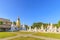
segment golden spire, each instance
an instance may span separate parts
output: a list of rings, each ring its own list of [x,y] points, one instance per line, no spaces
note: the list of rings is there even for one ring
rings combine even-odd
[[[18,15],[18,18],[16,22],[16,25],[19,29],[20,27],[20,19]]]

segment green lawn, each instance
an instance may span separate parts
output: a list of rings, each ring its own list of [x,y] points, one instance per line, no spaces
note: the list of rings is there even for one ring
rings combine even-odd
[[[0,32],[0,38],[4,38],[14,36],[16,36],[16,34],[9,32]]]
[[[15,33],[24,34],[32,34],[37,36],[41,36],[53,38],[57,38],[60,39],[60,34],[52,33],[47,33],[35,32],[17,32]]]
[[[34,32],[17,32],[15,33],[24,34],[32,34]]]
[[[44,40],[42,39],[35,38],[29,37],[18,37],[20,38],[10,39],[13,40]]]
[[[36,32],[38,33],[34,33],[33,35],[40,36],[48,37],[52,38],[56,38],[60,39],[60,34],[52,33],[46,33]]]
[[[41,36],[53,38],[57,38],[60,39],[60,34],[52,33],[47,33],[35,32],[37,33],[33,32],[12,32],[14,33],[10,32],[0,32],[0,38],[4,38],[8,37],[15,36],[18,34],[32,34],[37,36]],[[20,38],[11,39],[13,40],[17,39],[15,40],[29,40],[27,39],[31,40],[33,39],[34,40],[41,40],[43,39],[39,39],[30,37],[18,37]]]

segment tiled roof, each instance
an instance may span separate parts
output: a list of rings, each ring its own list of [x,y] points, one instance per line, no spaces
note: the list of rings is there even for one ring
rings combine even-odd
[[[0,18],[1,21],[11,21],[8,19]]]

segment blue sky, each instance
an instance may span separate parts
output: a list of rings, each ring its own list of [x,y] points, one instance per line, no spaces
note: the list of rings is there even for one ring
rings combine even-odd
[[[60,0],[0,0],[0,18],[6,18],[11,20],[12,21],[16,21],[18,16],[20,16],[20,18],[21,24],[25,24],[32,25],[32,23],[37,22],[51,23],[57,23],[60,19]]]

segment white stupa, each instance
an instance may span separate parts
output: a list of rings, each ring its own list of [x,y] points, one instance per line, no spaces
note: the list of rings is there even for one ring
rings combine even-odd
[[[53,28],[53,32],[57,32],[57,27],[56,26]]]
[[[43,25],[42,23],[41,30],[39,31],[44,32],[45,32]]]
[[[51,24],[47,26],[47,32],[53,32],[53,27],[52,22]]]
[[[35,27],[33,31],[36,32],[39,30]]]
[[[41,30],[44,30],[43,25],[41,26]]]
[[[20,30],[26,30],[25,24],[24,26],[23,24],[20,28]]]
[[[41,32],[41,29],[39,27],[38,32]]]
[[[22,28],[24,29],[22,30],[26,30],[26,29],[24,24]]]
[[[11,31],[16,31],[16,27],[12,21],[10,32]]]

